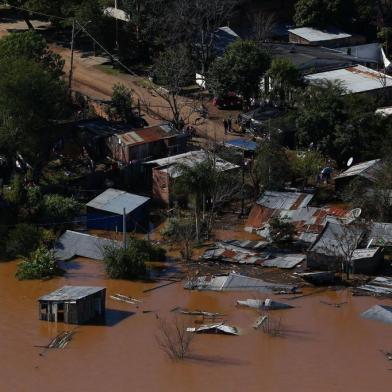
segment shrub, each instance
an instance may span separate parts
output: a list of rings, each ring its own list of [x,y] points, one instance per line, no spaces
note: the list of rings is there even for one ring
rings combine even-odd
[[[138,250],[132,247],[122,248],[114,246],[108,246],[104,248],[104,261],[107,275],[113,279],[138,279],[146,276],[147,270],[145,263],[147,255],[138,251]]]
[[[271,239],[275,242],[280,242],[291,241],[296,233],[295,226],[291,222],[284,218],[274,217],[270,221],[270,228],[269,230]]]
[[[79,212],[81,208],[81,204],[73,198],[67,197],[62,196],[57,194],[51,194],[43,196],[42,208],[41,206],[42,212],[46,220],[51,221],[57,222],[66,221],[71,219]]]
[[[166,252],[163,248],[154,245],[150,242],[145,240],[138,239],[132,236],[128,241],[128,247],[133,247],[138,252],[146,255],[146,261],[164,261],[166,256]]]
[[[21,280],[50,278],[56,276],[60,276],[64,274],[64,271],[58,267],[56,262],[54,258],[53,252],[43,246],[41,246],[33,252],[32,251],[28,257],[24,257],[22,262],[18,264],[16,275],[17,279]]]
[[[8,257],[13,258],[20,256],[26,256],[38,247],[41,241],[42,237],[42,230],[36,226],[24,223],[20,223],[22,224],[17,224],[15,228],[10,230],[8,234],[8,238],[6,242],[6,253]]]

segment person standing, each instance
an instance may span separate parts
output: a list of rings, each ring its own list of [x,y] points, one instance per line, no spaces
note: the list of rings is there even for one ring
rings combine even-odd
[[[225,118],[223,121],[224,131],[225,135],[227,134],[228,128],[228,122]]]
[[[227,121],[228,127],[228,131],[231,132],[232,130],[232,118],[230,114]]]

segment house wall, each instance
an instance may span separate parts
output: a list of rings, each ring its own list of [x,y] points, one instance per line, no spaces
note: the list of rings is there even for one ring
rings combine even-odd
[[[306,261],[307,263],[307,268],[316,270],[337,271],[341,269],[341,261],[336,258],[336,257],[320,254],[313,252],[308,252]]]
[[[369,274],[373,274],[375,272],[381,267],[383,260],[383,256],[382,252],[378,252],[373,256],[375,257],[366,258],[355,260],[353,260],[353,267],[352,269],[353,273]]]
[[[152,168],[152,195],[155,200],[159,201],[168,206],[170,203],[170,178],[167,172],[162,171],[157,168]]]

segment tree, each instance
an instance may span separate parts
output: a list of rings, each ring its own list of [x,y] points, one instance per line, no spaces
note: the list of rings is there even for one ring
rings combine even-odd
[[[294,21],[297,26],[302,26],[322,28],[339,25],[340,26],[350,21],[350,17],[352,16],[352,9],[349,3],[352,3],[347,0],[298,0],[295,6],[295,10]]]
[[[258,96],[260,88],[261,79],[269,67],[270,63],[270,59],[267,53],[258,47],[256,43],[252,41],[247,41],[237,40],[228,47],[223,57],[215,61],[212,65],[207,78],[207,86],[213,91],[216,96],[226,95],[230,92],[234,92],[239,95],[243,96],[247,102],[250,98]],[[222,91],[222,86],[226,86],[226,91]]]
[[[113,87],[111,100],[110,104],[109,115],[110,117],[114,117],[116,120],[120,120],[125,122],[129,122],[133,119],[132,104],[132,93],[127,87],[122,84],[115,84]]]
[[[292,241],[294,236],[296,232],[294,224],[286,218],[281,218],[277,216],[271,218],[269,222],[269,234],[271,238],[275,243],[288,242]]]
[[[32,251],[28,257],[23,257],[23,261],[18,264],[16,275],[17,279],[21,280],[34,279],[45,279],[63,275],[64,271],[58,267],[54,257],[53,252],[44,247],[40,247],[33,252]]]
[[[295,152],[291,158],[291,165],[294,176],[303,180],[303,186],[307,185],[309,178],[316,178],[320,172],[322,168],[326,166],[326,160],[324,156],[319,152],[314,150],[309,150],[311,151]]]
[[[9,231],[6,243],[6,252],[9,258],[13,258],[21,256],[26,256],[38,248],[42,240],[42,229],[26,223],[22,223],[18,224],[14,228]]]
[[[55,131],[54,125],[56,121],[65,117],[67,104],[66,90],[63,82],[31,60],[10,58],[12,59],[0,59],[0,146],[10,161],[15,162],[18,152],[32,168],[33,178],[37,179],[44,164],[49,158],[52,146],[57,139],[58,135]]]
[[[266,72],[269,79],[269,95],[272,101],[283,106],[289,105],[293,100],[292,94],[295,89],[301,86],[302,82],[302,77],[299,70],[289,59],[283,58],[274,58],[268,71]]]
[[[276,16],[272,13],[266,13],[262,11],[259,11],[251,15],[253,22],[253,33],[255,41],[260,45],[262,45],[270,39],[273,30],[276,24]]]
[[[251,169],[250,174],[254,189],[255,194],[259,195],[260,191],[269,189],[274,190],[278,190],[284,187],[285,183],[286,182],[291,179],[291,169],[284,149],[274,140],[267,140],[258,147]]]
[[[45,39],[38,33],[33,30],[28,31],[19,33],[12,33],[0,39],[0,58],[15,59],[24,59],[33,61],[37,63],[45,70],[51,73],[56,79],[63,75],[64,60],[62,59],[60,55],[50,50]]]
[[[179,96],[180,95],[182,88],[191,83],[194,76],[194,72],[188,51],[184,46],[178,46],[180,47],[166,49],[159,57],[155,63],[154,70],[157,83],[161,86],[152,86],[153,91],[163,99],[168,104],[172,117],[172,121],[176,128],[181,129],[184,124],[182,116],[185,114],[185,108],[189,106],[189,102]]]
[[[20,207],[25,203],[27,194],[24,185],[23,177],[21,175],[15,174],[11,179],[10,186],[8,190],[4,193],[4,196],[5,200],[17,207]]]
[[[79,213],[81,208],[81,204],[72,197],[65,197],[61,195],[55,194],[44,195],[42,202],[40,210],[42,216],[44,220],[49,221],[53,223],[59,223],[73,219],[75,215]]]

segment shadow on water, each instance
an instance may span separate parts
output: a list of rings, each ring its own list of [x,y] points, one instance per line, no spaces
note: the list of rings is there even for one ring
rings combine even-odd
[[[219,356],[213,355],[204,355],[192,354],[186,357],[187,362],[191,362],[197,364],[197,363],[204,364],[220,366],[240,366],[249,365],[250,362],[233,358],[227,358]]]
[[[113,309],[108,309],[107,307],[106,312],[105,319],[101,321],[97,321],[89,323],[87,324],[89,325],[102,326],[112,327],[118,324],[124,320],[134,315],[136,313],[135,312]]]

